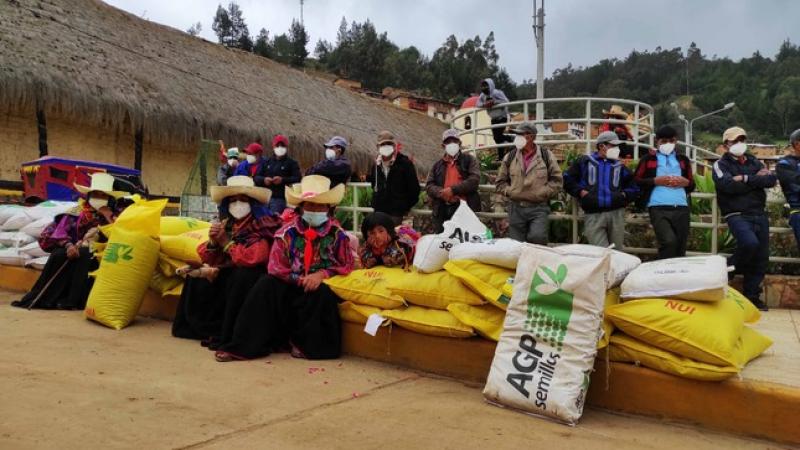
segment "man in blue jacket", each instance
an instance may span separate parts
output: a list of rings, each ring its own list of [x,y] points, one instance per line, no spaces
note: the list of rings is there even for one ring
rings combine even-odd
[[[743,293],[759,310],[766,311],[768,306],[760,299],[762,282],[767,268],[769,256],[769,223],[766,211],[766,189],[776,185],[778,179],[754,156],[747,153],[746,131],[739,127],[731,127],[723,133],[723,145],[728,151],[714,164],[713,173],[719,208],[736,242],[736,250],[727,263],[735,267],[735,273],[744,275]]]
[[[789,214],[789,223],[794,232],[799,249],[800,247],[800,129],[796,129],[790,136],[789,142],[793,153],[785,156],[779,160],[776,166],[776,173],[785,196],[786,201],[789,205],[790,209]]]
[[[311,175],[315,174],[325,176],[330,179],[332,188],[339,184],[345,184],[350,181],[352,173],[352,169],[350,161],[344,155],[345,151],[348,146],[348,142],[344,137],[338,136],[334,136],[324,145],[325,149],[325,158],[311,167],[307,169],[305,175]]]
[[[589,244],[606,247],[613,243],[616,249],[622,251],[624,247],[625,207],[636,199],[639,192],[632,173],[619,159],[619,146],[622,142],[612,130],[598,134],[595,153],[578,158],[564,174],[564,190],[577,199],[584,212],[584,236]]]

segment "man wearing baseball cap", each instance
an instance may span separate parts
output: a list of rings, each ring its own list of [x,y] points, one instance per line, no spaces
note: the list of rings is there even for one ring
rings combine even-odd
[[[255,185],[267,187],[272,193],[269,203],[269,208],[277,214],[281,214],[286,207],[285,192],[285,188],[301,181],[301,172],[298,162],[288,156],[288,138],[283,135],[279,134],[273,137],[272,143],[273,155],[267,159],[263,167],[263,171],[254,177]]]
[[[352,173],[352,167],[350,162],[344,155],[345,151],[349,144],[345,138],[340,136],[334,136],[328,142],[324,144],[325,151],[325,155],[324,159],[317,163],[306,171],[305,175],[321,175],[330,179],[332,188],[339,184],[345,184],[350,180]]]
[[[549,215],[550,211],[549,200],[555,196],[562,187],[562,174],[555,158],[549,150],[536,145],[537,130],[533,123],[526,122],[517,126],[512,132],[517,135],[514,141],[515,149],[504,156],[496,181],[496,189],[498,194],[507,199],[507,208],[509,219],[509,237],[519,241],[547,245],[549,238]]]
[[[235,175],[243,175],[251,177],[255,176],[263,170],[263,167],[266,161],[263,157],[263,147],[260,143],[260,138],[250,144],[245,149],[245,155],[246,153],[245,161],[241,162],[236,168]]]
[[[414,163],[405,155],[399,152],[395,137],[390,131],[381,131],[378,135],[376,146],[378,154],[375,165],[367,178],[373,188],[372,205],[375,211],[385,213],[391,217],[395,225],[399,225],[414,205],[418,202],[420,190],[419,178]]]
[[[767,311],[767,305],[760,299],[762,282],[765,275],[769,257],[769,221],[765,211],[766,205],[766,189],[776,185],[778,179],[756,157],[747,152],[747,138],[745,130],[739,127],[733,127],[726,130],[723,135],[723,145],[727,151],[713,166],[713,176],[719,208],[736,242],[736,249],[733,255],[728,258],[728,264],[735,267],[734,273],[743,275],[743,294],[760,310]]]
[[[781,158],[776,165],[776,173],[785,196],[786,201],[789,205],[790,209],[789,214],[789,223],[794,232],[799,249],[800,247],[800,129],[796,129],[789,137],[789,141],[791,153]]]
[[[480,178],[480,168],[477,159],[473,156],[461,152],[461,142],[458,130],[454,129],[447,129],[442,136],[443,157],[433,165],[426,182],[426,191],[432,205],[432,216],[435,233],[440,233],[444,231],[443,223],[452,217],[459,205],[461,200],[465,200],[470,208],[474,211],[480,211],[481,205],[478,189]]]
[[[639,193],[638,187],[635,183],[632,172],[620,161],[620,150],[619,146],[622,142],[613,131],[606,131],[599,134],[596,141],[596,152],[578,158],[564,174],[564,188],[571,195],[576,198],[584,212],[584,236],[589,244],[606,247],[613,243],[615,248],[622,251],[624,247],[625,207],[636,199]]]

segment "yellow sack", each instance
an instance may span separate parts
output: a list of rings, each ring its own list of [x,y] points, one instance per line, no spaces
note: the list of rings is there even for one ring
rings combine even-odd
[[[165,292],[162,296],[164,297],[171,296],[180,297],[182,294],[182,290],[184,286],[185,282],[186,281],[182,279],[180,284],[177,285],[171,289]]]
[[[461,338],[469,337],[474,335],[473,328],[463,324],[450,313],[446,311],[431,309],[415,306],[410,306],[406,308],[400,309],[383,311],[382,315],[401,327],[418,333],[437,336]]]
[[[168,200],[141,201],[130,206],[123,211],[106,234],[109,239],[98,269],[93,275],[97,278],[89,295],[84,313],[87,318],[119,330],[126,326],[134,319],[157,264],[159,244],[158,239],[160,215],[167,201]]]
[[[505,316],[505,311],[492,305],[473,306],[461,303],[452,303],[448,305],[447,310],[458,320],[465,325],[472,327],[479,335],[497,342],[502,332]]]
[[[414,270],[405,273],[394,283],[389,288],[391,292],[400,296],[410,303],[420,306],[442,310],[446,310],[448,305],[452,303],[464,303],[472,305],[480,305],[486,302],[477,294],[460,282],[458,278],[443,270],[431,273],[424,273]]]
[[[604,317],[601,326],[603,334],[599,340],[597,346],[597,350],[607,347],[609,344],[609,340],[614,331],[614,327],[613,322],[605,315],[605,311],[609,306],[620,304],[620,288],[616,287],[607,291],[605,297]]]
[[[761,317],[761,313],[745,296],[735,289],[729,286],[727,290],[726,297],[732,300],[744,309],[745,316],[744,323],[755,323],[759,321]]]
[[[167,295],[171,291],[180,285],[182,285],[184,281],[180,276],[174,276],[168,277],[156,270],[153,274],[149,284],[149,287],[163,297]]]
[[[741,335],[745,319],[751,318],[751,312],[745,302],[738,302],[729,296],[717,302],[697,302],[674,299],[640,299],[611,306],[606,309],[606,315],[618,329],[639,340],[665,350],[699,361],[720,366],[738,365],[734,354],[737,341]]]
[[[177,269],[186,265],[186,263],[184,262],[168,256],[160,251],[158,256],[157,268],[158,272],[165,276],[170,277],[175,276],[176,271]]]
[[[457,278],[484,299],[501,309],[505,310],[511,297],[504,292],[503,288],[516,273],[512,270],[487,264],[472,260],[450,260],[445,264],[444,269],[449,273]]]
[[[179,235],[161,235],[161,252],[168,256],[177,260],[198,264],[202,261],[197,250],[198,246],[208,240],[208,229],[186,232]]]
[[[165,236],[172,236],[182,234],[191,231],[196,231],[210,228],[211,224],[210,223],[199,219],[189,217],[165,216],[160,218],[160,235]]]
[[[373,306],[382,309],[394,309],[405,305],[403,298],[389,291],[389,286],[397,281],[404,273],[403,268],[391,268],[379,266],[373,268],[355,270],[345,276],[339,275],[323,280],[340,298],[358,304]]]
[[[360,305],[349,301],[345,301],[339,304],[339,312],[341,320],[360,324],[366,324],[369,316],[373,314],[381,314],[381,310],[377,307],[365,305]],[[388,319],[383,322],[388,325]]]

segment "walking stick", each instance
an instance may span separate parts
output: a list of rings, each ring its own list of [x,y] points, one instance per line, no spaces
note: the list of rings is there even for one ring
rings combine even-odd
[[[37,296],[33,300],[27,309],[30,310],[32,309],[52,283],[58,276],[70,261],[69,259],[66,259],[56,272],[45,285]]]

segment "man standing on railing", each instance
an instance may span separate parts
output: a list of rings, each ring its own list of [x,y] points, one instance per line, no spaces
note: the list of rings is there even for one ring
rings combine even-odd
[[[584,236],[589,244],[606,247],[613,243],[615,248],[622,251],[624,247],[625,206],[637,198],[639,190],[633,179],[633,175],[619,159],[619,146],[621,142],[613,131],[606,131],[597,136],[596,151],[590,155],[584,155],[577,159],[564,174],[564,187],[567,192],[578,200],[584,212]]]
[[[339,184],[345,184],[349,181],[352,174],[352,167],[350,161],[343,155],[348,145],[348,141],[344,138],[340,136],[334,136],[324,145],[325,149],[325,158],[311,167],[307,169],[305,175],[322,175],[331,180],[331,189]]]
[[[498,125],[507,123],[508,119],[508,107],[495,107],[495,105],[507,103],[509,101],[503,91],[495,88],[495,82],[490,78],[485,78],[480,85],[481,92],[476,103],[477,108],[485,107],[493,125]],[[498,145],[512,141],[504,134],[505,126],[502,127],[492,128],[492,132],[495,143]],[[506,151],[505,148],[498,148],[498,159],[502,161]]]
[[[496,191],[508,201],[507,209],[509,220],[509,237],[519,241],[547,245],[549,236],[549,215],[550,211],[549,200],[557,194],[563,182],[561,171],[553,154],[547,149],[539,147],[534,143],[538,132],[534,124],[528,122],[520,124],[513,132],[516,136],[514,143],[516,149],[511,151],[503,158],[496,181]]]
[[[723,144],[727,151],[713,166],[713,178],[715,183],[718,203],[722,216],[726,220],[728,227],[736,242],[736,249],[733,255],[728,258],[728,264],[735,267],[735,273],[744,275],[743,294],[758,308],[764,312],[768,309],[766,304],[760,299],[762,283],[769,260],[769,222],[765,211],[766,205],[766,189],[776,185],[777,179],[754,155],[747,154],[746,131],[739,127],[732,127],[723,133]]]
[[[465,200],[470,208],[477,212],[481,210],[481,203],[478,191],[480,179],[480,169],[478,161],[474,156],[462,153],[458,129],[448,129],[442,135],[442,145],[445,153],[441,159],[434,163],[426,182],[426,191],[431,203],[433,224],[435,233],[440,233],[444,231],[443,223],[452,217],[459,205],[461,200]]]
[[[395,225],[400,225],[411,209],[419,201],[420,184],[414,163],[406,156],[399,152],[394,135],[388,131],[381,131],[378,136],[377,148],[378,154],[375,166],[367,178],[373,188],[372,205],[375,211],[385,213],[391,217]]]
[[[646,153],[639,161],[634,178],[642,192],[637,202],[642,207],[647,207],[658,245],[658,258],[662,259],[685,256],[690,227],[690,194],[695,188],[690,160],[686,156],[678,154],[675,150],[677,139],[677,132],[673,127],[663,126],[656,131],[657,153]]]
[[[790,136],[789,141],[792,153],[781,158],[776,165],[776,173],[785,196],[786,201],[789,205],[789,223],[793,230],[799,249],[800,247],[800,129],[796,129]]]

